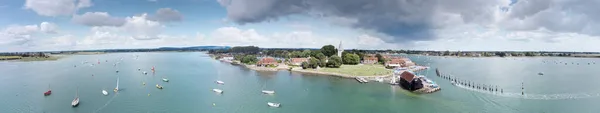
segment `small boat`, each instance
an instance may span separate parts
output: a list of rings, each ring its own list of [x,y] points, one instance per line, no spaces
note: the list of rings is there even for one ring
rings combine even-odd
[[[162,81],[164,82],[168,82],[170,81],[166,78],[162,78]]]
[[[539,72],[538,75],[543,75],[543,73],[541,72]]]
[[[274,94],[275,92],[271,90],[262,90],[262,93],[267,94]]]
[[[141,84],[145,85],[147,83],[144,82]]]
[[[375,81],[379,82],[383,82],[385,80],[382,78],[376,78]]]
[[[278,103],[268,102],[267,105],[271,107],[280,107],[280,103]]]
[[[119,77],[117,80],[117,84],[114,90],[114,92],[118,92],[119,88]]]
[[[216,80],[218,81],[214,81],[218,84],[224,84],[224,82],[222,81]]]
[[[49,90],[43,94],[45,95],[43,96],[47,96],[51,95],[51,90]]]
[[[164,89],[162,88],[164,87],[158,84],[156,84],[156,88],[160,89]]]
[[[456,84],[453,80],[451,83],[452,85],[456,85]]]
[[[78,89],[77,87],[77,89],[76,96],[74,100],[73,100],[71,104],[73,108],[74,107],[77,107],[79,104]]]
[[[138,72],[139,71],[142,69],[138,68]]]
[[[223,93],[223,90],[219,89],[213,89],[212,88],[213,92],[219,93]]]
[[[108,96],[108,92],[106,90],[102,90],[102,94],[106,96],[107,94]]]
[[[48,85],[49,89],[49,90],[44,93],[44,96],[48,96],[51,95],[52,91],[51,93],[50,85]]]
[[[116,73],[119,73],[118,69],[117,71],[116,69]]]
[[[147,72],[144,71],[143,74],[147,75]]]

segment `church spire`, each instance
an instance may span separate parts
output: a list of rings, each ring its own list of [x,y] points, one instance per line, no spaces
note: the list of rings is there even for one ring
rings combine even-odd
[[[336,48],[338,49],[337,52],[338,56],[341,57],[342,57],[342,52],[343,54],[344,50],[342,46],[342,41],[340,41],[339,46]]]

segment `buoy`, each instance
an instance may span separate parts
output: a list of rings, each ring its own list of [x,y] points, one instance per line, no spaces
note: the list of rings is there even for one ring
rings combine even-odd
[[[143,82],[143,85],[145,85],[145,82]]]

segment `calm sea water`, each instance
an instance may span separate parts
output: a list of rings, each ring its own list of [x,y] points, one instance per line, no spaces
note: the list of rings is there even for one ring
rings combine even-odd
[[[423,95],[411,94],[397,87],[382,83],[359,84],[355,80],[326,76],[301,74],[286,71],[272,72],[258,72],[223,63],[213,60],[204,53],[195,53],[165,52],[163,53],[123,53],[92,55],[79,55],[71,56],[55,61],[24,62],[4,61],[0,62],[0,112],[40,112],[53,113],[90,112],[113,113],[158,112],[188,113],[192,112],[207,113],[363,113],[421,112],[425,113],[444,112],[495,112],[499,113],[516,112],[526,113],[551,112],[561,113],[570,112],[582,113],[599,111],[600,96],[599,77],[600,59],[543,57],[529,58],[456,58],[409,56],[418,64],[427,64],[434,68],[439,68],[443,73],[452,75],[461,79],[498,86],[504,89],[504,93],[475,90],[469,88],[453,86],[446,80],[436,77],[433,69],[422,73],[435,81],[443,88],[440,92]],[[81,101],[79,107],[74,108],[69,105],[78,90]],[[280,108],[269,108],[266,102],[278,102],[283,104]],[[120,81],[119,86],[121,90],[117,93],[112,92],[118,77]],[[262,89],[277,91],[275,95],[265,95],[261,93]],[[210,90],[214,88],[224,89],[224,94],[216,94]],[[54,93],[48,97],[42,95],[49,87]],[[526,96],[520,95],[522,82],[524,84]],[[165,89],[159,90],[153,86],[157,84],[163,85]],[[105,88],[110,94],[106,97],[100,92]],[[225,85],[214,84],[215,80],[225,81]],[[159,80],[163,77],[170,79],[168,84]],[[157,71],[153,74],[150,69],[154,65]],[[149,75],[141,74],[145,70]],[[117,66],[112,65],[120,60]],[[542,71],[544,75],[536,75]],[[81,63],[88,60],[88,64]]]

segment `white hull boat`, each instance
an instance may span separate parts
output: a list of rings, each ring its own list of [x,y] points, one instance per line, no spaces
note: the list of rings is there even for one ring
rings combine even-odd
[[[213,89],[213,92],[219,93],[223,93],[223,90],[219,89]]]
[[[106,90],[102,90],[102,94],[106,96],[107,94],[108,96],[108,92]]]
[[[218,84],[224,84],[224,82],[222,81],[214,81]]]
[[[268,102],[268,104],[267,102],[268,106],[273,107],[280,107],[280,103],[278,103]]]
[[[271,90],[262,90],[262,93],[267,94],[274,94],[275,92]]]

